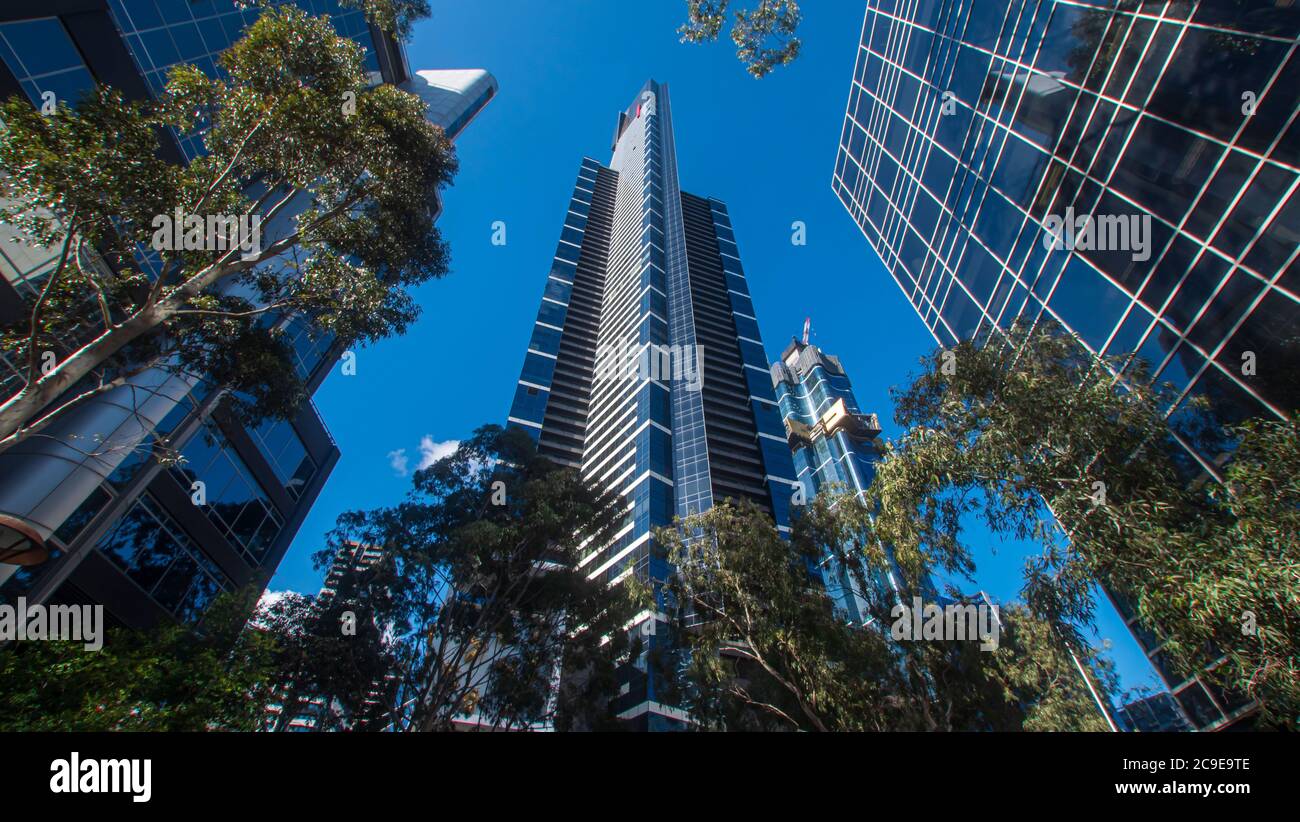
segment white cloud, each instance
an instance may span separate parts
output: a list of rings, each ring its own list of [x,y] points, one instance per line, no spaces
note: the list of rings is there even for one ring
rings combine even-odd
[[[418,446],[419,458],[413,470],[423,470],[441,459],[454,453],[460,444],[458,440],[435,441],[431,435],[426,434],[422,437]],[[386,455],[390,465],[396,476],[406,477],[412,472],[411,457],[404,447],[390,452]]]
[[[386,455],[390,465],[397,476],[407,476],[409,472],[409,460],[406,453],[406,449],[402,448],[390,452]]]
[[[420,460],[416,470],[425,469],[441,459],[454,453],[459,445],[459,441],[451,440],[435,442],[431,435],[424,435],[421,440],[419,447],[420,453]]]

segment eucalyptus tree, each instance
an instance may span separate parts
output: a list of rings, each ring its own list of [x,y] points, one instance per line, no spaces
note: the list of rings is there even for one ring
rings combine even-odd
[[[617,689],[617,668],[638,652],[626,628],[645,596],[636,584],[610,587],[580,563],[591,546],[611,541],[628,516],[626,500],[539,456],[528,434],[486,425],[449,456],[416,474],[409,495],[398,505],[343,514],[317,561],[329,563],[341,546],[359,544],[382,548],[382,556],[367,575],[371,619],[386,627],[394,683],[387,726],[397,731],[437,731],[463,727],[521,730],[551,727],[562,729],[599,728],[614,725],[608,706]]]
[[[1107,726],[1064,643],[1048,624],[1017,605],[994,614],[1000,639],[995,647],[955,637],[897,637],[897,597],[879,583],[885,570],[900,573],[900,566],[882,546],[868,505],[857,495],[822,492],[793,518],[791,534],[783,535],[765,513],[749,502],[722,502],[657,533],[676,569],[668,588],[681,653],[661,655],[657,666],[674,685],[672,697],[690,712],[697,729],[847,731],[1102,730]],[[832,604],[815,569],[832,554],[850,571],[869,615],[864,624],[851,623]],[[1116,687],[1108,664],[1089,648],[1081,662],[1104,693]]]
[[[729,35],[737,49],[737,57],[754,78],[763,78],[775,68],[793,62],[799,55],[802,41],[795,35],[802,18],[798,3],[793,0],[760,0],[751,8],[733,11]],[[687,0],[687,22],[677,30],[683,43],[716,42],[727,22],[730,0]]]
[[[117,88],[101,87],[74,105],[43,112],[16,98],[3,104],[0,143],[0,218],[16,228],[25,242],[52,251],[52,265],[27,296],[22,317],[3,328],[0,349],[20,373],[0,391],[0,451],[39,433],[70,410],[155,368],[195,375],[233,389],[246,417],[287,416],[304,397],[279,320],[300,315],[343,348],[403,332],[420,313],[411,288],[448,272],[448,249],[434,225],[439,190],[450,183],[457,166],[447,135],[427,121],[422,101],[390,85],[369,86],[359,45],[336,34],[326,17],[314,18],[291,6],[270,7],[219,59],[221,74],[211,78],[194,66],[174,66],[158,100],[126,100]],[[159,138],[166,133],[201,136],[204,153],[183,166],[164,159]],[[399,28],[418,16],[420,3],[362,0],[363,7]]]
[[[1225,430],[1203,401],[1190,400],[1181,414],[1166,418],[1175,396],[1170,387],[1151,382],[1143,364],[1130,357],[1096,358],[1064,332],[1041,325],[1032,330],[1022,325],[980,344],[968,342],[926,357],[924,372],[895,397],[897,420],[907,433],[888,444],[873,487],[880,536],[906,554],[923,556],[935,566],[962,573],[974,566],[962,519],[973,516],[994,532],[1038,543],[1042,548],[1026,561],[1024,598],[1028,610],[1078,645],[1080,629],[1093,621],[1095,585],[1105,585],[1161,642],[1162,657],[1175,678],[1196,675],[1234,700],[1251,697],[1260,703],[1265,721],[1293,727],[1300,716],[1300,508],[1300,434],[1294,420],[1255,420]],[[1226,459],[1222,483],[1199,474],[1174,436]],[[1114,376],[1127,366],[1127,379]]]

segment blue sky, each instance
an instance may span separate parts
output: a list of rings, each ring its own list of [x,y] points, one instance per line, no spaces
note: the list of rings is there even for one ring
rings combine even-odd
[[[632,4],[605,0],[517,0],[467,3],[433,1],[433,17],[418,24],[408,50],[411,69],[487,68],[499,79],[500,93],[457,140],[461,171],[446,196],[439,228],[452,245],[452,274],[419,290],[424,316],[409,333],[359,352],[355,377],[333,373],[314,398],[343,455],[270,586],[314,593],[321,581],[310,560],[340,512],[394,503],[410,483],[393,469],[391,453],[403,450],[409,470],[486,422],[504,422],[581,157],[607,163],[616,116],[650,76],[670,86],[681,187],[691,193],[719,198],[728,205],[770,360],[775,358],[811,315],[813,342],[842,358],[862,409],[878,412],[888,435],[895,434],[888,388],[904,384],[934,341],[829,187],[864,8],[852,0],[803,4],[803,53],[795,63],[757,81],[744,72],[729,41],[700,46],[680,44],[676,34],[686,3],[667,0]],[[1126,688],[1158,681],[1108,604],[1101,609],[1098,641],[1107,637]],[[1021,549],[980,549],[978,584],[999,600],[1014,599],[1020,587]],[[791,223],[805,222],[807,245],[791,244]],[[506,245],[492,245],[492,223],[506,223]]]

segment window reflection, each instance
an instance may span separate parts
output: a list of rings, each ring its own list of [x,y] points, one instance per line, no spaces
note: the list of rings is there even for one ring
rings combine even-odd
[[[231,580],[206,556],[150,495],[142,495],[96,546],[100,551],[171,613],[184,621],[196,621],[220,592],[234,587]]]
[[[188,492],[196,492],[195,482],[201,482],[205,500],[201,509],[212,523],[244,556],[254,566],[260,565],[283,526],[283,521],[261,487],[220,430],[209,421],[182,450],[185,462],[171,471]]]
[[[290,496],[296,499],[300,498],[307,484],[316,471],[316,464],[308,454],[302,441],[292,423],[282,420],[267,420],[249,432],[283,486]]]

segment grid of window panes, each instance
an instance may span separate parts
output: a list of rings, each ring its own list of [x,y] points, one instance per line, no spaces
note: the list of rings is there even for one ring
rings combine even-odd
[[[1229,422],[1263,414],[1289,414],[1300,402],[1293,375],[1300,327],[1297,243],[1300,239],[1300,122],[1299,11],[1265,0],[1228,3],[1137,0],[921,0],[915,3],[875,0],[868,5],[832,186],[941,345],[1008,325],[1016,317],[1055,317],[1097,353],[1139,353],[1163,382],[1208,397],[1218,416]],[[1130,251],[1047,250],[1042,220],[1069,210],[1076,215],[1151,217],[1146,255],[1135,241]],[[1215,474],[1223,453],[1197,453],[1201,466]]]
[[[253,567],[259,567],[285,523],[264,490],[225,436],[216,426],[208,421],[181,450],[184,463],[172,469],[174,475],[189,493],[197,493],[201,487],[203,503],[199,507],[213,524]]]
[[[332,333],[315,327],[303,316],[295,316],[284,325],[285,341],[293,351],[294,365],[299,377],[304,380],[308,380],[328,352],[335,338]]]
[[[866,11],[832,187],[937,340],[944,345],[1009,326],[1015,317],[1058,320],[1099,354],[1139,353],[1158,378],[1182,392],[1170,414],[1181,414],[1194,394],[1204,395],[1224,423],[1260,415],[1289,415],[1300,403],[1295,376],[1300,330],[1298,244],[1300,240],[1300,53],[1300,10],[1274,0],[1176,0],[870,0]],[[1122,251],[1048,249],[1043,218],[1071,215],[1149,217],[1151,228]],[[1187,713],[1201,728],[1220,722],[1244,703],[1233,695],[1210,695],[1192,678],[1162,669]],[[1216,475],[1227,454],[1187,444],[1201,468]]]
[[[688,265],[685,232],[675,154],[675,141],[666,89],[652,89],[659,99],[645,119],[644,160],[646,167],[644,190],[647,214],[654,216],[643,229],[641,241],[645,263],[664,271],[669,344],[693,347],[697,344],[691,274]],[[684,390],[679,386],[670,392],[673,459],[673,479],[677,515],[683,516],[708,510],[714,503],[702,391]]]
[[[101,485],[94,489],[69,517],[57,528],[48,544],[51,554],[50,561],[33,566],[22,567],[0,587],[0,602],[8,602],[32,589],[37,582],[58,567],[57,559],[83,535],[91,524],[113,501],[130,492],[129,487],[150,464],[153,449],[159,438],[166,438],[188,417],[200,407],[210,388],[207,384],[201,382],[163,418],[149,435],[128,453]]]
[[[0,55],[34,105],[40,107],[45,102],[65,101],[71,105],[86,91],[93,90],[95,82],[67,31],[57,17],[40,18],[0,23]],[[44,97],[48,93],[54,97]]]
[[[291,423],[283,420],[267,420],[248,433],[258,445],[269,464],[288,494],[295,500],[299,499],[316,470],[316,463],[307,453],[304,444]]]
[[[183,621],[196,621],[221,591],[232,589],[232,582],[151,496],[145,493],[98,543],[97,548],[163,607]]]
[[[110,11],[145,81],[156,95],[166,84],[168,68],[177,64],[194,64],[210,76],[219,76],[218,58],[262,12],[258,6],[239,7],[233,0],[109,0]],[[313,15],[328,14],[338,33],[354,40],[365,49],[366,69],[378,74],[379,66],[369,28],[362,11],[357,8],[340,6],[337,0],[293,0],[292,4]],[[204,151],[198,135],[180,137],[183,154],[190,160]]]

